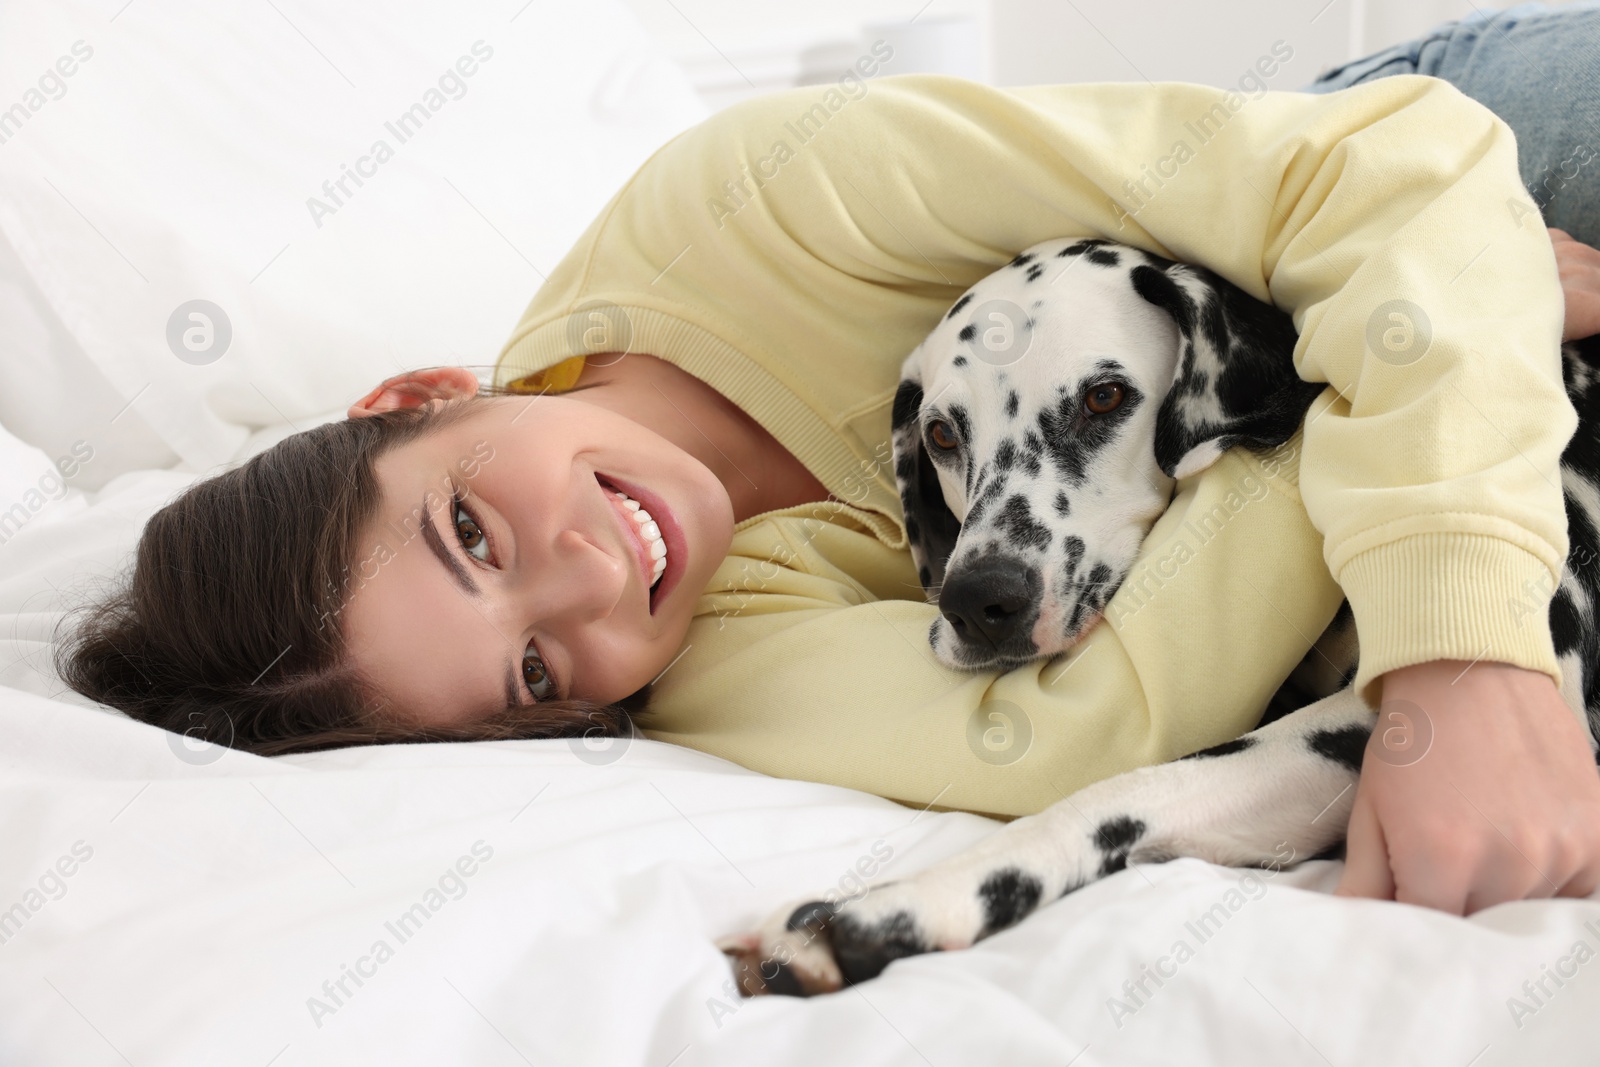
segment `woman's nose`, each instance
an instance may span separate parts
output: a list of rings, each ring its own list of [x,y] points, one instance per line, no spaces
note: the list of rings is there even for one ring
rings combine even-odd
[[[618,557],[617,550],[579,529],[567,528],[556,537],[544,559],[528,568],[519,600],[542,622],[592,623],[607,617],[617,609],[630,581],[630,567],[638,568],[631,556]]]

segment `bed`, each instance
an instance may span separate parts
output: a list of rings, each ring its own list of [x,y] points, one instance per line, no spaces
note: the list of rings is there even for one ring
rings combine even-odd
[[[1460,919],[1397,904],[1333,899],[1339,864],[1320,860],[1283,872],[1239,872],[1190,859],[1134,867],[1073,894],[970,951],[899,961],[877,980],[819,1000],[739,999],[714,941],[808,890],[847,896],[960,851],[999,825],[974,815],[912,810],[860,792],[761,775],[711,756],[642,739],[385,746],[265,759],[139,724],[66,690],[50,669],[49,644],[63,611],[121,573],[147,516],[194,480],[324,420],[397,369],[451,362],[486,367],[538,281],[635,166],[706,109],[619,4],[505,5],[464,15],[414,2],[384,6],[383,17],[275,2],[222,12],[210,5],[116,1],[0,9],[0,68],[17,75],[0,160],[0,545],[0,1063],[36,1065],[557,1064],[925,1064],[1414,1063],[1469,1065],[1594,1062],[1600,989],[1600,899],[1519,902]],[[429,111],[384,163],[360,161],[413,104]]]

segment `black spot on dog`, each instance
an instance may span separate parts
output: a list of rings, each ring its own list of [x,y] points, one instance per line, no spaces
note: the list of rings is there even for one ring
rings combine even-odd
[[[975,338],[977,331],[975,324],[969,323],[959,332],[958,337],[962,342],[970,342]]]
[[[1106,240],[1098,238],[1080,240],[1057,253],[1058,258],[1081,255],[1092,252],[1101,246],[1110,243]]]
[[[1098,265],[1113,267],[1117,266],[1121,259],[1115,251],[1096,248],[1089,251],[1086,256],[1088,260]]]
[[[1010,439],[1004,439],[996,449],[994,457],[995,464],[999,469],[1008,471],[1013,468],[1017,460],[1017,449],[1015,443]]]
[[[933,947],[924,941],[910,913],[903,911],[869,924],[855,920],[848,912],[837,915],[830,932],[832,950],[846,984],[855,984],[875,978],[894,960],[928,952]]]
[[[1076,633],[1086,612],[1086,605],[1081,599],[1074,604],[1071,614],[1061,631],[1061,636],[1066,637]]]
[[[1058,490],[1054,499],[1054,507],[1057,514],[1062,517],[1066,517],[1070,515],[1071,507],[1070,500],[1064,492]]]
[[[1086,545],[1082,538],[1070,535],[1063,540],[1063,567],[1066,577],[1070,580],[1074,575],[1086,551]]]
[[[1025,428],[1022,439],[1023,465],[1030,477],[1038,477],[1042,470],[1041,456],[1044,448],[1043,439],[1031,428]]]
[[[977,496],[969,510],[965,520],[965,524],[974,524],[980,520],[990,505],[994,503],[1004,491],[1006,486],[1006,475],[1002,472],[989,482]],[[989,468],[985,468],[986,475]]]
[[[785,928],[789,931],[796,932],[805,930],[813,937],[825,931],[836,913],[835,908],[826,901],[817,900],[808,902],[797,907],[786,921]]]
[[[1111,585],[1113,571],[1107,564],[1100,562],[1094,565],[1086,580],[1086,590],[1084,600],[1096,611],[1109,600],[1114,591]]]
[[[1225,742],[1191,753],[1179,758],[1186,759],[1207,758],[1225,756],[1248,750],[1256,744],[1256,738],[1245,736]]]
[[[1030,283],[1037,280],[1044,272],[1043,265],[1037,264],[1029,268],[1025,280]]]
[[[783,996],[802,997],[807,994],[801,983],[787,964],[774,960],[768,960],[759,964],[760,976],[769,994]]]
[[[950,309],[947,314],[946,321],[952,318],[972,301],[974,295],[969,292],[961,297]]]
[[[956,425],[962,442],[968,442],[972,439],[971,426],[965,407],[959,404],[951,404],[949,408],[949,416]]]
[[[1034,259],[1034,253],[1020,253],[1007,265],[1013,267],[1020,267],[1026,265]]]
[[[995,525],[1008,535],[1009,542],[1016,546],[1044,550],[1050,543],[1051,533],[1048,527],[1034,519],[1027,499],[1020,494],[1013,494],[1007,501]]]
[[[930,569],[926,566],[922,566],[919,571],[919,579],[922,585],[925,589],[931,586],[932,582],[932,577]]]
[[[1145,822],[1124,815],[1108,819],[1095,831],[1094,840],[1103,857],[1099,875],[1104,877],[1126,868],[1127,858],[1133,846],[1146,831]]]
[[[1039,879],[1015,867],[999,870],[988,876],[978,889],[978,895],[983,904],[985,919],[984,924],[978,935],[979,939],[1014,925],[1029,914],[1037,907],[1042,896],[1043,887]]]
[[[1308,747],[1316,754],[1344,766],[1353,772],[1360,772],[1363,755],[1372,727],[1351,724],[1337,729],[1314,731],[1307,740]]]
[[[952,361],[952,366],[959,368],[967,365],[968,361],[964,355],[957,354]]]
[[[909,379],[900,382],[893,400],[891,422],[893,429],[900,429],[907,426],[916,420],[923,400],[923,391],[919,382]]]
[[[1015,418],[1019,408],[1019,393],[1015,390],[1011,390],[1008,395],[1005,405],[1005,411],[1008,417]]]
[[[1583,624],[1568,589],[1559,588],[1552,599],[1549,614],[1549,622],[1556,654],[1560,656],[1579,649],[1583,633]]]
[[[915,517],[915,516],[907,514],[904,519],[905,530],[908,541],[916,541],[920,539],[920,526]]]
[[[1059,387],[1054,403],[1041,408],[1037,420],[1038,431],[1056,468],[1070,485],[1081,485],[1086,478],[1088,469],[1095,455],[1116,439],[1121,427],[1143,403],[1143,393],[1124,379],[1124,400],[1116,409],[1103,415],[1086,416],[1082,410],[1081,389]],[[1116,363],[1107,362],[1096,366],[1089,376],[1098,380],[1106,376],[1126,374]]]

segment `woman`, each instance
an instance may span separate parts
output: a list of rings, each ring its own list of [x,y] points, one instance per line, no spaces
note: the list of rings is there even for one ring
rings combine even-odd
[[[1593,168],[1533,206],[1506,129],[1441,81],[1391,78],[1388,63],[1333,72],[1314,91],[1363,83],[1338,97],[1226,92],[1183,84],[991,87],[920,75],[797,90],[730,108],[665,144],[612,200],[536,295],[485,389],[463,368],[421,370],[381,384],[338,423],[308,431],[189,491],[150,520],[128,595],[105,606],[60,658],[69,684],[140,719],[265,754],[363,742],[617,734],[648,698],[648,735],[704,749],[761,770],[864,788],[909,804],[1021,815],[1097,779],[1238,736],[1348,595],[1362,636],[1362,693],[1414,702],[1436,718],[1436,756],[1399,780],[1369,759],[1352,820],[1349,890],[1465,911],[1521,896],[1587,893],[1600,877],[1600,839],[1566,831],[1563,812],[1600,826],[1600,784],[1575,747],[1543,610],[1567,544],[1554,464],[1573,424],[1552,356],[1564,313],[1544,221],[1588,244],[1598,241]],[[1248,476],[1272,483],[1136,614],[1094,631],[1071,653],[999,674],[958,674],[933,661],[924,636],[935,614],[912,571],[886,441],[898,363],[966,287],[1039,239],[1106,234],[1212,268],[1296,314],[1300,375],[1333,386],[1271,466],[1237,449],[1183,487],[1145,545],[1154,552],[1193,514],[1209,514]],[[1362,341],[1372,310],[1399,299],[1429,315],[1428,350],[1403,368],[1364,356]],[[1567,53],[1600,39],[1600,12],[1591,7],[1501,15],[1496,34],[1556,32]],[[1518,132],[1524,167],[1564,148],[1563,116],[1536,115]],[[1493,43],[1463,23],[1413,47],[1418,59]],[[1463,799],[1513,834],[1462,825],[1448,774],[1488,791]],[[1546,588],[1532,620],[1508,621],[1503,604]],[[1293,59],[1264,55],[1256,85]],[[1591,254],[1563,241],[1564,266]]]

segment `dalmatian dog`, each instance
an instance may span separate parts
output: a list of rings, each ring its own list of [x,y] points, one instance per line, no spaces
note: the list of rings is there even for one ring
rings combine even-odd
[[[905,362],[891,417],[895,470],[919,582],[940,611],[927,636],[938,659],[957,670],[1002,670],[1065,651],[1096,625],[1179,479],[1204,470],[1232,446],[1269,449],[1291,438],[1322,386],[1300,380],[1291,362],[1296,336],[1290,317],[1208,270],[1103,240],[1057,239],[1033,246],[965,293]],[[1079,887],[1135,864],[1191,855],[1222,865],[1272,867],[1340,852],[1367,740],[1380,716],[1349,689],[1359,653],[1347,604],[1271,702],[1256,730],[1224,744],[1096,783],[1039,813],[1008,823],[963,854],[839,904],[805,897],[779,909],[754,931],[719,940],[744,994],[815,995],[871,979],[899,957],[966,948]],[[1572,547],[1549,616],[1565,680],[1563,695],[1594,741],[1600,733],[1600,631],[1593,623],[1600,586],[1600,335],[1563,348],[1564,377],[1581,422],[1561,461]],[[1415,725],[1399,720],[1383,727],[1404,732]]]

